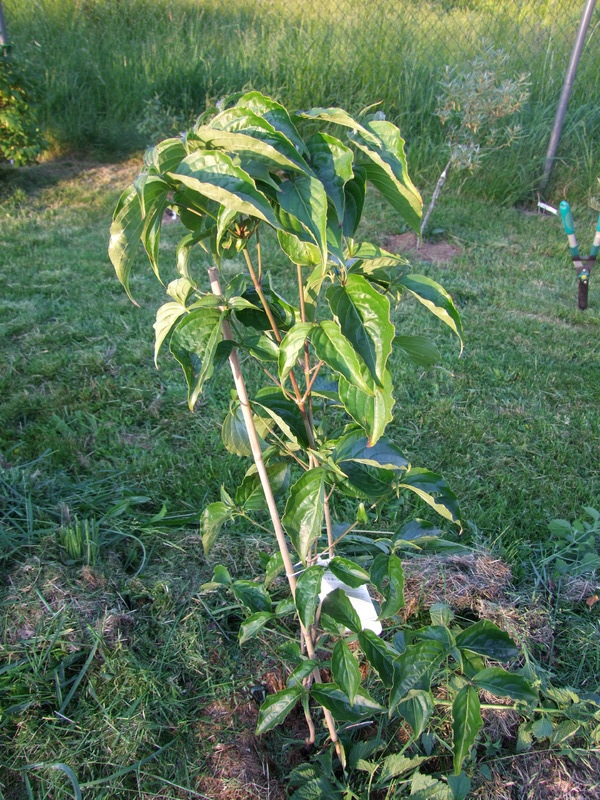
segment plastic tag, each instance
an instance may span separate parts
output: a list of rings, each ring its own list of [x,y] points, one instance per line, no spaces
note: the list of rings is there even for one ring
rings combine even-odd
[[[356,588],[350,587],[335,576],[330,570],[326,570],[323,575],[319,597],[321,601],[331,592],[337,588],[341,588],[347,596],[359,616],[363,629],[373,631],[376,635],[380,635],[382,631],[382,626],[377,617],[378,615],[366,585],[362,585]],[[327,567],[328,561],[320,561],[317,562]]]

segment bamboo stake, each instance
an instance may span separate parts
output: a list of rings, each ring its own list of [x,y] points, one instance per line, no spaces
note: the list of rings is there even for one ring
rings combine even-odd
[[[297,584],[292,560],[264,462],[248,396],[236,349],[233,348],[229,357],[229,361],[247,432],[253,457],[264,493],[291,592],[294,599]],[[329,711],[323,707],[324,715],[328,730],[340,761],[344,762],[343,751],[339,743],[334,719]],[[301,632],[306,644],[307,656],[315,660],[315,648],[310,632],[299,619]],[[208,271],[212,293],[218,297],[222,296],[218,270],[212,266]],[[229,321],[225,318],[222,323],[223,339],[234,341]],[[323,682],[318,667],[313,673],[315,681]]]

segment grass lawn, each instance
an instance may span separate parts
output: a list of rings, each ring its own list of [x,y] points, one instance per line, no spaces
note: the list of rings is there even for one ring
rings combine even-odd
[[[216,374],[193,416],[186,407],[183,375],[165,354],[158,372],[153,367],[153,320],[163,292],[141,257],[132,288],[141,308],[131,305],[115,278],[106,254],[110,215],[119,192],[139,169],[138,161],[113,166],[61,161],[5,175],[0,188],[0,398],[0,616],[0,799],[74,797],[74,779],[88,798],[280,797],[279,782],[304,731],[273,732],[260,753],[251,735],[257,709],[250,688],[276,679],[276,663],[267,643],[254,640],[240,649],[236,640],[241,615],[225,598],[198,593],[217,562],[225,563],[234,577],[247,577],[257,568],[256,551],[273,547],[238,526],[222,537],[209,561],[203,555],[198,528],[199,511],[244,474],[245,465],[223,449],[219,427],[230,397],[231,381],[226,370]],[[419,270],[445,285],[462,314],[466,348],[460,358],[456,341],[416,303],[402,302],[394,319],[402,333],[431,333],[444,356],[440,366],[425,371],[396,360],[396,417],[390,432],[412,463],[442,472],[461,500],[465,542],[487,547],[510,563],[518,589],[544,604],[554,629],[553,641],[535,655],[561,682],[599,690],[599,606],[547,594],[546,573],[532,568],[554,550],[548,521],[581,517],[585,505],[600,508],[600,281],[592,274],[589,310],[576,308],[576,282],[558,220],[517,209],[500,208],[466,196],[444,197],[430,224],[462,250],[450,265],[423,265]],[[379,243],[402,230],[376,197],[371,199],[361,236]],[[380,525],[396,526],[425,509],[408,499],[386,510]],[[577,208],[578,231],[585,247],[593,230],[592,211]],[[162,243],[165,277],[172,272],[175,231]],[[288,267],[267,248],[267,263],[283,276]],[[239,794],[235,775],[251,788]]]

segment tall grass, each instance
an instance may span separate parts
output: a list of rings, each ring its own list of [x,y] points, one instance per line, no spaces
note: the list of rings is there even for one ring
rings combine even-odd
[[[513,150],[490,163],[483,191],[498,201],[522,200],[532,189],[541,171],[551,124],[579,14],[579,4],[560,0],[496,4],[488,0],[469,0],[387,3],[382,0],[360,3],[347,0],[245,0],[234,5],[220,0],[126,0],[29,0],[5,0],[6,18],[16,49],[40,88],[40,111],[45,131],[60,148],[124,152],[146,145],[138,130],[152,98],[183,117],[202,111],[209,100],[251,86],[278,97],[293,107],[336,104],[355,110],[380,99],[387,114],[400,123],[410,147],[412,168],[424,178],[433,178],[443,158],[443,133],[434,112],[438,82],[445,64],[456,64],[470,57],[484,38],[509,51],[516,69],[531,74],[531,99],[521,118],[527,134]],[[577,79],[561,152],[572,175],[572,167],[586,174],[599,170],[599,154],[590,154],[589,142],[599,137],[600,117],[595,65],[600,54],[597,35],[592,31]]]

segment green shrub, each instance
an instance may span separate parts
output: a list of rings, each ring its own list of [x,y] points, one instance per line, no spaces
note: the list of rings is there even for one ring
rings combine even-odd
[[[3,56],[0,60],[0,161],[7,161],[19,167],[35,162],[47,145],[45,140],[36,123],[35,116],[31,106],[33,100],[31,88],[13,59]]]

